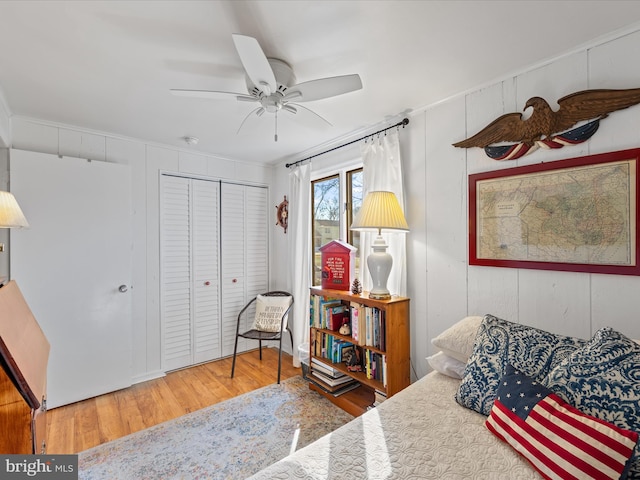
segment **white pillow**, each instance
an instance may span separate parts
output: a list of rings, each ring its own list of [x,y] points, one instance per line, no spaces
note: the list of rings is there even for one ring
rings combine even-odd
[[[426,358],[431,367],[435,370],[445,375],[458,379],[462,379],[463,377],[464,371],[466,364],[440,351],[440,352]]]
[[[257,295],[255,317],[253,329],[269,332],[280,332],[282,321],[282,316],[289,307],[291,301],[291,297],[281,296],[269,296]]]
[[[466,364],[473,350],[476,334],[484,317],[482,316],[468,316],[459,321],[436,337],[432,339],[432,344],[449,356],[454,358]]]

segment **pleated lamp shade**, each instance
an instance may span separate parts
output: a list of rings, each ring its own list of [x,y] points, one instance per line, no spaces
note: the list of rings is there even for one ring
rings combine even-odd
[[[409,228],[397,198],[393,192],[385,191],[372,191],[367,194],[360,209],[357,214],[351,226],[351,230],[376,230],[380,233],[381,229],[387,230],[404,231],[408,231]]]
[[[27,221],[14,196],[10,192],[0,191],[0,228],[24,228],[29,226]]]

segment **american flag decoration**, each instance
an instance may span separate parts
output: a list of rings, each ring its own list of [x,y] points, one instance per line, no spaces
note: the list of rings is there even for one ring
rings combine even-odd
[[[572,479],[576,480],[591,479],[618,479],[625,475],[638,438],[638,433],[620,428],[604,421],[584,414],[568,404],[546,387],[522,374],[509,365],[498,389],[496,400],[485,424],[490,431],[507,443],[532,464],[545,479]]]

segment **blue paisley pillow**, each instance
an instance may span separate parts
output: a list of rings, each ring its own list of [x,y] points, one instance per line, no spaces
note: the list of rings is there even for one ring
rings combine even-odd
[[[613,329],[606,327],[597,331],[589,342],[582,348],[574,352],[549,373],[542,383],[584,413],[614,424],[640,433],[640,345]],[[637,445],[632,459],[628,478],[640,479],[640,449]]]
[[[455,397],[457,402],[463,406],[488,416],[495,400],[498,385],[509,363],[523,374],[540,382],[555,367],[572,352],[586,344],[585,340],[553,334],[536,328],[518,324],[486,314],[477,333],[473,351],[464,372],[464,376]]]

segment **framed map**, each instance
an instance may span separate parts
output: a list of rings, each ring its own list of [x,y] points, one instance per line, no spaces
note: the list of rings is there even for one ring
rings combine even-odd
[[[469,175],[469,264],[491,266],[632,275],[640,275],[638,241],[638,194],[639,188],[637,170],[640,149],[628,150]]]

